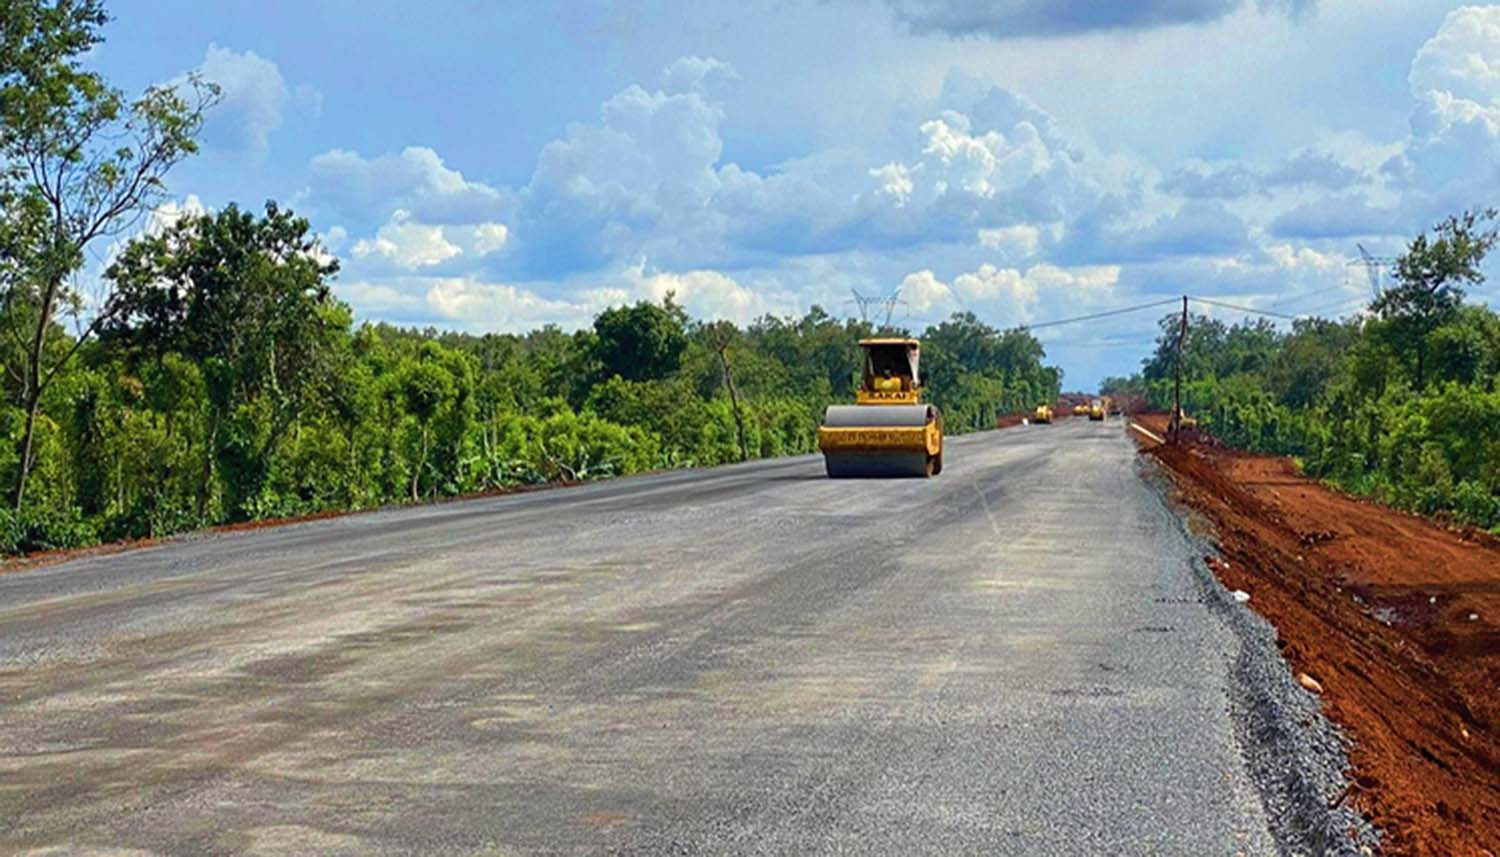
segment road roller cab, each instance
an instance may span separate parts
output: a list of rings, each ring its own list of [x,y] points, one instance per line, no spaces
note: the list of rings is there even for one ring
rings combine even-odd
[[[856,405],[830,405],[817,435],[829,477],[892,476],[930,476],[942,471],[942,419],[936,407],[921,403],[922,386],[919,368],[920,344],[912,338],[878,338],[862,340],[859,344],[864,354],[860,383],[856,391]]]

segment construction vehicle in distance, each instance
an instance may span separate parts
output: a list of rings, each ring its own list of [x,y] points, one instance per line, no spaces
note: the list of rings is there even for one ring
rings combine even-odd
[[[1073,405],[1072,412],[1074,416],[1085,416],[1089,414],[1090,406],[1086,403],[1080,402]]]
[[[1106,407],[1104,402],[1096,398],[1090,403],[1088,411],[1088,417],[1090,421],[1104,421],[1106,414]]]
[[[865,355],[855,405],[829,405],[817,436],[829,478],[897,476],[928,477],[942,472],[943,435],[941,416],[936,406],[921,403],[922,377],[919,373],[919,341],[905,337],[864,339],[858,343]]]
[[[1031,419],[1032,423],[1045,424],[1050,424],[1053,419],[1054,412],[1052,407],[1046,404],[1042,404],[1037,406]]]

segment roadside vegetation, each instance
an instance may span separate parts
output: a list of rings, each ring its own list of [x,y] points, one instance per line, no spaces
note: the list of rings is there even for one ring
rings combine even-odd
[[[1393,284],[1361,314],[1338,321],[1317,318],[1297,320],[1287,332],[1262,319],[1229,325],[1201,315],[1191,318],[1183,351],[1183,406],[1204,428],[1227,444],[1250,451],[1294,456],[1306,474],[1383,503],[1485,529],[1500,529],[1500,315],[1487,307],[1465,302],[1466,289],[1484,282],[1480,265],[1497,240],[1495,210],[1454,215],[1411,242],[1395,264]],[[1156,349],[1137,377],[1106,380],[1107,391],[1144,392],[1154,408],[1170,408],[1180,316],[1163,318]]]
[[[166,535],[211,525],[372,507],[540,483],[573,481],[811,451],[824,406],[852,400],[861,337],[876,333],[868,324],[837,319],[816,307],[800,317],[763,318],[747,326],[692,319],[671,300],[608,308],[584,330],[476,335],[358,323],[331,289],[339,268],[303,219],[274,203],[160,218],[171,167],[197,152],[195,138],[219,94],[213,82],[192,77],[130,97],[85,67],[79,59],[101,40],[107,17],[100,0],[15,0],[0,6],[0,480],[0,555]],[[1043,347],[1027,332],[994,330],[969,315],[957,315],[923,332],[930,398],[944,410],[950,433],[993,426],[997,414],[1057,396],[1061,372],[1043,365]]]

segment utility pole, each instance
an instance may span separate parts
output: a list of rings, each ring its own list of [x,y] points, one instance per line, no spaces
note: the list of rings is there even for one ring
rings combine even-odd
[[[1173,412],[1169,424],[1168,436],[1169,442],[1175,445],[1178,441],[1182,415],[1181,398],[1181,392],[1183,353],[1189,323],[1188,306],[1188,296],[1184,295],[1182,299],[1182,310],[1179,333],[1176,345]]]

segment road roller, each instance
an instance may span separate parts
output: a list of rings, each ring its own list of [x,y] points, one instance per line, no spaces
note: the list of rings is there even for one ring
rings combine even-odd
[[[1054,412],[1052,407],[1046,404],[1042,404],[1037,406],[1031,419],[1031,423],[1042,424],[1049,424],[1053,421]]]
[[[920,402],[923,390],[919,370],[919,340],[908,338],[874,338],[859,341],[864,359],[855,404],[828,406],[823,424],[818,431],[819,445],[829,478],[865,477],[926,477],[938,474],[942,468],[943,437],[941,415],[935,406]]]

